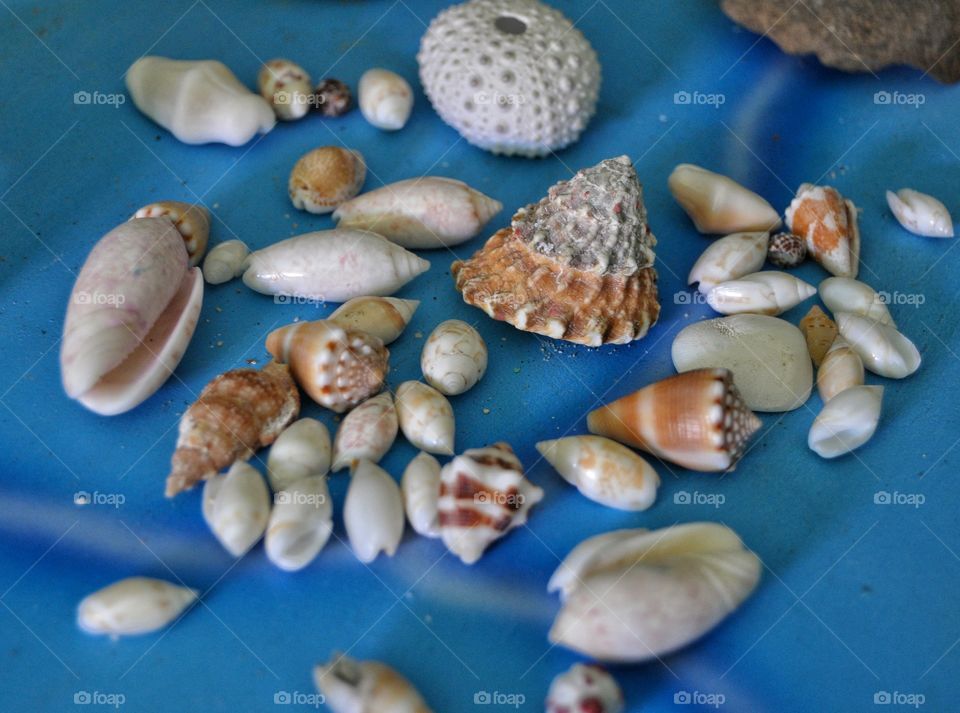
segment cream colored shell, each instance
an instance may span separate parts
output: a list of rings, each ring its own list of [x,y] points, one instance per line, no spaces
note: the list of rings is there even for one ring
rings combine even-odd
[[[482,378],[486,371],[488,358],[488,350],[482,337],[472,326],[460,320],[447,320],[438,325],[430,335],[423,347],[420,363],[422,371],[427,382],[443,394],[449,396],[461,394],[469,390]]]

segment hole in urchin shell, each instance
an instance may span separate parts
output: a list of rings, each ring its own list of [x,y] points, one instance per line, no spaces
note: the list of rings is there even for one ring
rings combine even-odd
[[[506,34],[513,35],[520,35],[526,32],[527,27],[526,23],[516,17],[504,15],[497,18],[494,23],[496,29]]]

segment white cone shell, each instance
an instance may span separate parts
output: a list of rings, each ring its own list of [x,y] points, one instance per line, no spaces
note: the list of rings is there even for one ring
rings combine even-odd
[[[390,297],[370,296],[364,296],[351,299],[344,303],[331,314],[327,321],[333,322],[344,329],[361,331],[379,338],[386,345],[396,340],[406,327],[420,303],[416,300],[409,300]]]
[[[333,460],[331,468],[334,472],[350,467],[359,460],[366,460],[376,463],[387,453],[393,444],[398,431],[398,422],[393,398],[389,392],[383,392],[357,406],[346,415],[338,428],[333,447]]]
[[[85,597],[78,606],[78,625],[82,630],[95,634],[107,634],[113,636],[144,634],[163,628],[179,617],[181,613],[197,599],[198,591],[162,580],[144,577],[131,577],[116,582]]]
[[[271,562],[281,569],[287,571],[297,571],[307,566],[325,546],[332,532],[332,504],[325,476],[311,475],[293,482],[285,489],[276,494],[265,537],[265,551]]]
[[[726,236],[711,243],[701,255],[689,273],[687,284],[698,283],[698,291],[705,295],[719,283],[730,281],[760,270],[767,255],[769,236],[768,232],[741,232]]]
[[[848,453],[866,443],[874,434],[880,418],[883,390],[882,386],[867,386],[861,385],[848,388],[830,399],[825,405],[812,424],[808,437],[808,446],[820,456],[826,458],[834,458]]]
[[[412,528],[420,535],[433,538],[441,536],[438,521],[438,502],[440,491],[441,466],[438,460],[426,452],[421,452],[407,465],[401,480],[401,488],[407,518]]]
[[[673,171],[668,180],[669,191],[691,219],[699,232],[706,234],[727,234],[745,231],[770,231],[779,228],[781,224],[780,216],[765,199],[725,176],[691,164],[680,164]]]
[[[891,326],[849,313],[839,312],[834,315],[840,333],[863,360],[864,366],[873,373],[890,378],[904,378],[915,372],[920,366],[921,357],[915,345],[904,335]]]
[[[366,71],[361,77],[358,88],[358,104],[364,118],[372,125],[383,130],[394,131],[403,128],[409,119],[413,105],[413,92],[407,81],[397,74],[385,69],[375,68]]]
[[[331,462],[331,441],[329,432],[324,424],[314,418],[301,418],[290,425],[281,433],[271,447],[267,463],[268,480],[274,492],[284,489],[294,482],[310,475],[324,475],[329,471]]]
[[[243,555],[259,541],[265,531],[270,514],[271,502],[267,487],[260,473],[246,462],[238,461],[224,474],[215,476],[205,481],[202,499],[202,510],[204,519],[217,539],[234,558]]]
[[[399,545],[404,530],[404,509],[402,495],[396,482],[380,467],[368,461],[361,461],[353,468],[344,506],[343,518],[350,544],[359,561],[370,564],[382,552],[389,556],[393,556]]]
[[[905,229],[919,236],[943,238],[950,238],[954,236],[954,230],[952,218],[944,204],[932,196],[910,189],[901,189],[895,193],[888,190],[885,195],[891,211]]]
[[[421,355],[421,369],[427,382],[443,394],[449,396],[462,394],[472,388],[485,374],[488,361],[488,350],[483,338],[472,326],[460,320],[447,320],[438,325],[430,335],[424,345]]]
[[[825,403],[841,392],[851,387],[863,385],[865,375],[863,361],[844,338],[838,335],[824,357],[817,372],[817,386],[821,400]]]
[[[408,441],[417,448],[432,453],[450,455],[454,453],[455,422],[452,407],[444,395],[429,385],[414,381],[408,381],[401,384],[396,390],[396,408],[400,428]]]
[[[203,277],[210,284],[222,284],[240,276],[245,269],[245,262],[250,250],[242,240],[228,240],[213,247],[203,261]]]
[[[817,291],[815,287],[787,273],[778,271],[763,271],[743,276],[738,279],[718,284],[707,294],[707,302],[715,310],[723,314],[735,314],[748,313],[774,315],[779,315],[814,295]]]
[[[863,282],[851,278],[839,277],[830,277],[821,282],[818,288],[820,296],[827,308],[833,313],[846,312],[851,313],[895,327],[897,327],[886,305],[884,298],[871,287]]]

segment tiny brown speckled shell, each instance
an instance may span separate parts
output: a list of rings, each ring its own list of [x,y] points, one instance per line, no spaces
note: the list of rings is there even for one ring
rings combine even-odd
[[[356,196],[360,190],[365,179],[366,169],[363,157],[359,152],[333,146],[325,146],[313,150],[301,157],[295,165],[290,175],[288,187],[290,197],[294,207],[313,213],[320,214],[332,212],[338,205]]]
[[[790,233],[779,233],[772,238],[769,244],[767,258],[773,265],[783,268],[793,268],[798,266],[806,260],[807,250],[805,242],[797,236]]]
[[[815,366],[819,367],[824,357],[836,338],[838,331],[836,324],[828,317],[818,305],[814,305],[805,316],[799,321],[799,328],[803,332],[811,358]]]

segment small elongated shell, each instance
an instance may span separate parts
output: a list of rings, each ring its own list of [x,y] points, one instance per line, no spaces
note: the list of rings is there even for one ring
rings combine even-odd
[[[783,269],[797,267],[805,261],[807,254],[806,242],[794,234],[782,232],[770,239],[767,258],[771,264]]]
[[[574,713],[580,711],[594,713],[622,713],[624,706],[623,694],[612,675],[598,665],[578,663],[554,678],[550,686],[546,702],[546,713]]]
[[[346,229],[308,233],[285,240],[251,254],[242,280],[248,287],[264,294],[280,294],[308,298],[320,301],[341,302],[363,295],[389,295],[430,268],[429,262],[373,233]]]
[[[265,536],[265,551],[268,558],[279,568],[286,571],[297,571],[307,566],[325,546],[332,532],[332,504],[325,476],[311,475],[295,481],[282,490],[276,493]]]
[[[414,381],[408,381],[401,384],[396,390],[396,407],[400,428],[408,441],[416,447],[427,452],[448,455],[452,455],[454,451],[455,423],[452,407],[444,395],[429,385]]]
[[[799,328],[803,332],[811,358],[815,366],[819,367],[824,357],[836,338],[838,332],[836,324],[828,317],[818,305],[814,305],[806,315],[799,321]]]
[[[916,347],[908,338],[893,327],[853,314],[841,312],[835,315],[839,331],[861,358],[866,368],[873,373],[890,378],[903,378],[915,372],[920,367],[921,357]]]
[[[346,329],[358,330],[380,338],[385,346],[397,339],[406,327],[420,303],[416,300],[409,300],[390,297],[364,296],[351,299],[344,303],[329,316],[328,320]]]
[[[715,310],[723,314],[740,314],[745,313],[779,315],[812,296],[817,292],[815,287],[787,273],[778,271],[763,271],[744,276],[736,280],[720,283],[707,294],[707,302]]]
[[[583,435],[536,443],[537,450],[560,474],[566,481],[575,486],[584,496],[601,504],[622,510],[641,511],[650,507],[655,500],[660,481],[656,472],[642,457],[616,442],[603,437]]]
[[[732,470],[743,453],[750,437],[762,425],[758,418],[748,409],[734,383],[732,373],[726,369],[698,369],[663,379],[588,414],[588,428],[591,432],[649,452],[661,458],[694,470],[710,472]]]
[[[339,226],[373,231],[406,248],[413,249],[424,249],[456,246],[476,236],[493,216],[502,209],[502,204],[471,188],[467,184],[453,179],[429,176],[400,181],[363,194],[340,205],[332,216]]]
[[[313,98],[312,82],[307,72],[300,66],[287,59],[274,59],[265,63],[258,74],[258,89],[261,96],[270,104],[278,118],[285,121],[300,119],[310,111]]]
[[[772,231],[781,225],[780,216],[765,199],[725,176],[691,164],[680,164],[673,171],[668,179],[669,191],[693,221],[698,231],[707,234],[727,234],[745,231]]]
[[[873,436],[879,421],[883,391],[883,387],[858,385],[847,388],[829,400],[812,424],[808,437],[808,446],[820,456],[826,458],[834,458],[848,453],[866,443]]]
[[[157,630],[171,623],[198,598],[198,591],[162,580],[145,577],[130,577],[116,582],[85,597],[78,606],[78,625],[82,630],[95,634],[106,634],[114,636],[143,634]]]
[[[332,471],[338,471],[352,466],[360,460],[366,460],[376,463],[387,453],[394,442],[398,431],[398,421],[392,395],[388,392],[383,392],[363,402],[348,413],[341,423],[334,441]]]
[[[427,382],[437,390],[448,396],[461,394],[473,387],[483,376],[487,368],[488,352],[486,344],[480,334],[470,325],[460,320],[446,320],[437,326],[424,344],[420,362],[422,371]]]
[[[199,265],[205,254],[208,242],[210,230],[210,221],[209,212],[204,206],[197,204],[190,204],[178,201],[160,201],[143,206],[134,213],[130,220],[152,217],[168,217],[174,224],[180,234],[183,238],[191,266]]]
[[[364,183],[366,172],[365,162],[361,153],[334,146],[323,146],[307,153],[298,160],[290,174],[288,185],[289,195],[295,208],[318,214],[329,213],[342,203],[356,196]]]
[[[837,336],[821,363],[817,372],[817,386],[821,400],[825,403],[839,393],[850,387],[863,385],[865,376],[863,361],[842,336]]]
[[[423,698],[408,680],[391,668],[377,661],[357,661],[335,651],[330,662],[314,667],[314,681],[318,691],[325,697],[325,703],[333,713],[432,713]]]
[[[388,556],[394,555],[402,537],[404,526],[404,513],[403,500],[397,483],[380,467],[368,461],[359,461],[351,472],[351,480],[344,505],[343,518],[350,544],[359,561],[370,564],[382,551]]]
[[[401,129],[407,122],[411,113],[414,101],[412,89],[405,79],[390,70],[375,68],[366,71],[361,77],[358,88],[358,102],[362,115],[372,125],[383,130],[392,131]]]
[[[209,284],[222,284],[242,275],[246,267],[246,259],[250,252],[248,247],[243,241],[236,239],[220,243],[212,248],[204,260],[202,269],[204,278]]]
[[[900,224],[907,230],[919,236],[943,238],[949,238],[954,237],[954,230],[952,218],[944,204],[932,196],[909,189],[901,189],[895,193],[888,190],[886,196],[889,207]]]
[[[567,595],[550,631],[550,640],[602,661],[635,663],[662,656],[685,646],[716,626],[740,605],[755,589],[760,577],[761,563],[733,531],[722,525],[701,522],[674,526],[652,531],[621,532],[615,539],[601,534],[602,544],[581,550],[580,546],[570,554],[590,552],[578,562]],[[565,561],[559,568],[569,573],[572,569]]]
[[[844,199],[836,189],[828,186],[817,186],[805,183],[801,185],[795,197],[786,211],[786,219],[789,230],[796,235],[805,239],[809,255],[829,272],[835,276],[856,278],[859,267],[860,239],[856,207],[851,201]]]
[[[326,426],[318,420],[311,418],[301,418],[290,425],[281,433],[271,447],[267,463],[268,479],[274,492],[288,488],[291,484],[305,477],[326,475],[329,470],[331,461],[331,439]]]
[[[767,253],[768,232],[745,232],[732,234],[711,243],[698,259],[689,273],[688,284],[698,283],[698,291],[706,296],[718,283],[736,279],[759,270],[762,266]]]
[[[204,519],[220,543],[234,557],[241,557],[261,539],[267,526],[271,508],[270,496],[266,485],[260,473],[246,462],[238,460],[226,474],[216,476],[207,480],[203,489],[202,508]]]
[[[401,487],[407,518],[411,526],[418,534],[428,537],[435,538],[440,536],[438,516],[438,499],[440,494],[441,468],[439,461],[428,453],[421,451],[406,467],[401,480]]]
[[[897,327],[881,295],[868,285],[852,278],[832,277],[822,281],[818,287],[821,299],[832,313],[845,312],[852,313],[894,327]]]

